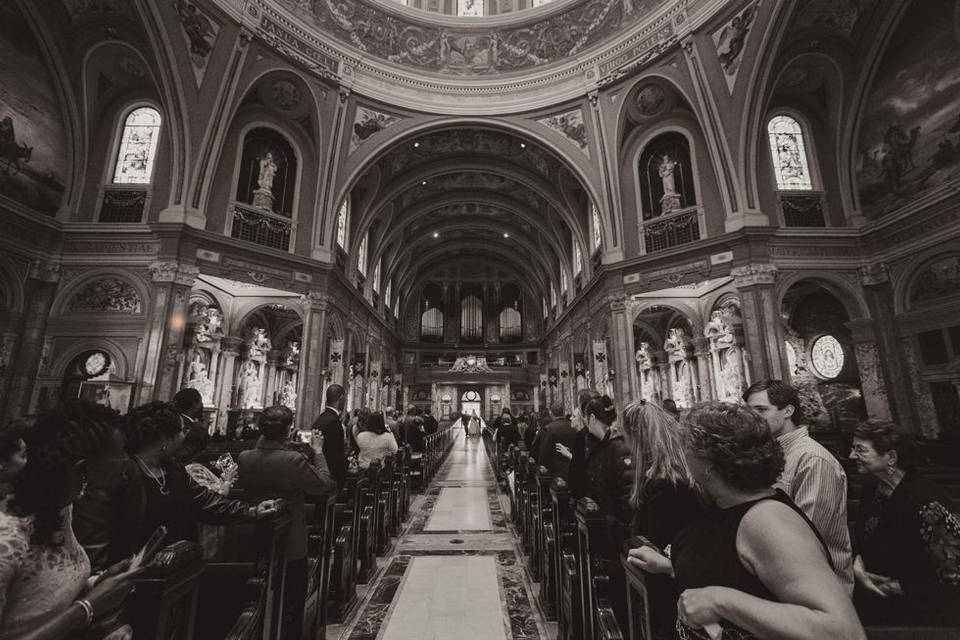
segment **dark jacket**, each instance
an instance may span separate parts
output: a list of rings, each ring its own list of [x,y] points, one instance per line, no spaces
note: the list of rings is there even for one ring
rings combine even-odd
[[[422,453],[425,448],[425,429],[423,419],[413,416],[406,416],[403,420],[403,429],[405,442],[410,445],[413,452]]]
[[[150,508],[151,500],[157,500],[156,481],[148,476],[137,465],[136,474],[126,486],[119,502],[119,512],[116,516],[118,525],[116,537],[110,542],[108,555],[110,564],[129,557],[140,549],[160,523],[168,528],[166,543],[181,540],[197,540],[196,524],[231,525],[256,521],[256,505],[237,500],[231,500],[196,483],[179,463],[165,460],[161,462],[165,475],[167,493],[163,510],[159,512]]]
[[[431,435],[437,432],[439,425],[437,419],[431,414],[426,414],[423,416],[424,428],[427,435]]]
[[[336,411],[328,407],[320,415],[312,425],[312,429],[320,431],[323,436],[323,452],[327,468],[331,477],[339,484],[343,484],[347,477],[347,468],[346,449],[344,429],[339,416]]]
[[[500,451],[506,451],[512,445],[519,445],[521,439],[521,435],[515,422],[506,423],[502,421],[496,433],[496,440],[500,446]]]
[[[585,497],[586,475],[586,462],[588,449],[591,444],[598,442],[589,432],[585,427],[578,432],[576,432],[571,449],[572,457],[569,464],[568,483],[572,498],[577,499]]]
[[[282,498],[286,501],[292,516],[286,551],[286,560],[298,560],[307,556],[307,529],[305,515],[305,495],[329,495],[337,492],[337,485],[328,472],[323,456],[316,456],[315,467],[303,453],[291,449],[279,442],[260,438],[255,449],[240,452],[238,459],[238,487],[243,489],[250,500],[256,502],[266,499]]]
[[[620,430],[609,430],[601,441],[591,437],[587,451],[584,488],[585,496],[593,499],[607,516],[615,520],[625,537],[630,528],[633,517],[633,511],[630,499],[633,483],[632,453]]]
[[[577,433],[573,428],[569,420],[565,418],[560,418],[551,422],[540,431],[534,446],[534,451],[538,464],[547,468],[549,474],[553,477],[560,477],[569,483],[569,470],[571,461],[556,452],[556,444],[564,444],[572,453]]]

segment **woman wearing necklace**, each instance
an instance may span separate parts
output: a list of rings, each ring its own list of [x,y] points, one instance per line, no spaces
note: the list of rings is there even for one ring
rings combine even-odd
[[[240,524],[271,515],[277,511],[275,501],[268,500],[252,505],[236,500],[231,500],[196,483],[172,456],[184,441],[182,422],[176,410],[167,403],[155,402],[133,409],[128,416],[127,435],[127,450],[136,465],[137,472],[126,488],[118,518],[120,523],[118,539],[111,542],[110,558],[124,558],[139,549],[157,527],[163,525],[168,529],[167,540],[198,540],[197,523],[216,525]]]

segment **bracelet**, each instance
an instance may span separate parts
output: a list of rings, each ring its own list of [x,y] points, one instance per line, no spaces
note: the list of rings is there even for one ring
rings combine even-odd
[[[73,603],[79,605],[84,610],[85,620],[85,626],[88,627],[92,625],[94,618],[94,613],[92,605],[89,600],[81,599],[82,600],[77,600]]]

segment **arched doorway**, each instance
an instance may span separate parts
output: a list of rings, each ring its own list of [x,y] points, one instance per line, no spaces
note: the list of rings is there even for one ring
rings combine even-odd
[[[482,397],[479,391],[475,389],[467,389],[462,393],[460,403],[460,413],[463,415],[471,415],[482,416]]]

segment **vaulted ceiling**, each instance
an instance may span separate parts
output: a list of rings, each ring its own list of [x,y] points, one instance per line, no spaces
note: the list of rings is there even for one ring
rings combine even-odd
[[[353,248],[357,248],[360,239],[369,229],[368,264],[382,259],[382,275],[393,277],[400,300],[407,302],[423,283],[457,265],[474,264],[476,278],[485,274],[479,260],[489,260],[524,286],[532,297],[548,297],[551,280],[559,292],[558,280],[561,267],[570,273],[574,240],[579,243],[583,257],[589,255],[586,245],[589,234],[589,201],[584,188],[558,157],[537,143],[510,133],[480,128],[436,131],[403,141],[378,158],[357,183],[353,193],[355,202]],[[457,273],[468,275],[470,268],[460,268]]]

